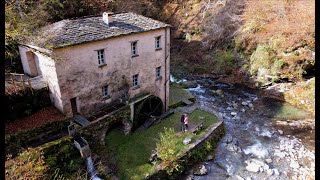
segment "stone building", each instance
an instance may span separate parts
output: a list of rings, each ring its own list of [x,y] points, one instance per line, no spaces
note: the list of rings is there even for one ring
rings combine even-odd
[[[161,99],[163,104],[163,111],[167,110],[169,102],[170,36],[170,25],[139,15],[130,12],[117,14],[105,13],[101,16],[90,16],[81,18],[69,19],[63,20],[44,27],[36,34],[20,44],[19,50],[24,72],[32,77],[42,75],[48,84],[51,100],[55,107],[67,116],[71,116],[76,113],[86,115],[98,110],[103,107],[116,102],[125,102],[141,94],[146,93],[151,94]]]

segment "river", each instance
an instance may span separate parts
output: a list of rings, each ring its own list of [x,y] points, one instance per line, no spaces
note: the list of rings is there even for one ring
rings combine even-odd
[[[259,92],[243,86],[238,86],[216,82],[214,79],[206,78],[193,78],[192,80],[197,86],[188,89],[196,98],[198,103],[202,106],[207,108],[211,108],[219,112],[223,117],[227,134],[221,139],[215,152],[215,156],[213,160],[200,163],[206,166],[207,174],[202,176],[193,176],[191,170],[185,171],[187,172],[178,179],[212,180],[235,179],[247,179],[245,180],[264,179],[314,179],[315,175],[315,141],[314,128],[300,126],[302,122],[307,119],[315,119],[310,114],[287,103],[259,96]]]

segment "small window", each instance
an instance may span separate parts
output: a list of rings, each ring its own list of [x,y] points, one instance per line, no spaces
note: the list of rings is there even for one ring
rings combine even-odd
[[[98,64],[100,65],[105,64],[104,57],[104,50],[97,50],[98,58]]]
[[[162,66],[156,68],[156,78],[160,78],[161,76],[161,67]]]
[[[155,49],[160,49],[161,48],[160,44],[161,36],[159,36],[155,38]]]
[[[107,97],[109,95],[108,92],[108,85],[106,85],[102,87],[102,91],[103,97]]]
[[[138,80],[138,74],[137,74],[133,76],[133,82],[132,80],[133,84],[133,87],[135,87],[139,85]]]
[[[131,44],[131,50],[132,56],[138,55],[137,46],[137,41],[133,42]]]

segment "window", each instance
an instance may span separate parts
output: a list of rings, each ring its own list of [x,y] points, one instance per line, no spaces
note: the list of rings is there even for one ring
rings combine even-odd
[[[103,49],[101,50],[97,50],[98,58],[98,64],[100,65],[105,64],[104,59],[104,50]]]
[[[133,88],[134,87],[138,86],[139,82],[138,84],[138,74],[137,74],[133,76],[133,82],[132,80],[133,84]]]
[[[161,76],[161,67],[162,66],[156,68],[156,78],[160,78]]]
[[[134,56],[138,55],[137,46],[137,41],[133,42],[131,44],[131,50],[132,56]]]
[[[109,95],[108,92],[108,85],[106,85],[102,87],[102,91],[103,97],[107,97]]]
[[[160,49],[161,48],[160,43],[161,36],[159,36],[155,38],[155,49]]]

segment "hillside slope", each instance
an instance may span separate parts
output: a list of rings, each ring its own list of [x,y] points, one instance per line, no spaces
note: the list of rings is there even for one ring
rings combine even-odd
[[[5,24],[6,32],[5,37],[6,71],[12,71],[21,72],[22,68],[19,64],[19,57],[17,49],[17,40],[25,36],[30,36],[33,31],[44,25],[58,21],[62,19],[90,15],[99,15],[106,11],[119,12],[130,11],[163,21],[172,25],[171,50],[171,73],[177,77],[192,74],[209,75],[219,77],[224,81],[247,84],[254,87],[266,87],[280,83],[294,83],[290,90],[294,95],[295,83],[300,87],[312,87],[304,89],[304,97],[288,96],[282,93],[282,99],[290,101],[295,104],[299,102],[310,102],[307,106],[301,105],[309,109],[314,105],[314,83],[306,84],[306,80],[313,82],[315,58],[315,2],[307,0],[268,0],[263,1],[249,0],[139,0],[128,2],[124,0],[111,1],[91,0],[73,0],[69,1],[63,0],[39,0],[35,1],[27,0],[19,1],[6,1],[5,12]]]

